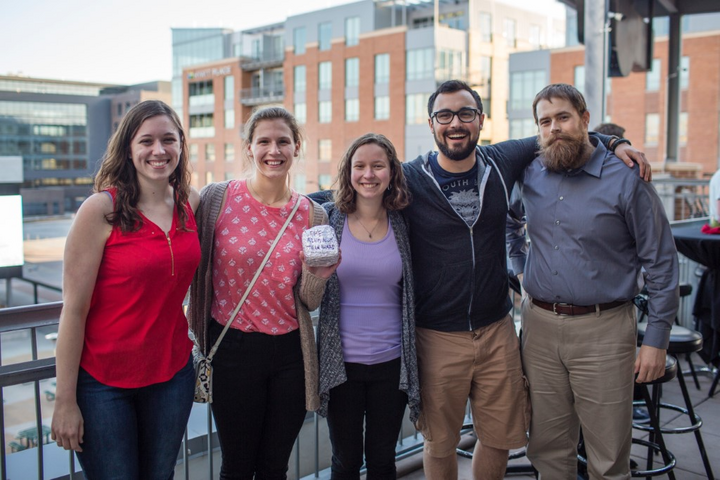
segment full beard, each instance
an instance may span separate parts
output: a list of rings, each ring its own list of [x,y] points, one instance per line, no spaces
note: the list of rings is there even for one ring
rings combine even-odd
[[[543,162],[546,168],[553,172],[562,172],[580,167],[586,163],[587,159],[585,152],[587,141],[584,131],[577,134],[561,134],[553,135],[545,139],[540,138],[540,149],[539,153],[544,157]]]
[[[475,138],[470,137],[470,133],[465,130],[455,130],[451,132],[446,132],[446,136],[455,133],[463,133],[467,135],[468,141],[467,145],[454,148],[449,147],[447,143],[443,141],[443,138],[439,138],[437,134],[434,134],[435,140],[439,150],[446,158],[456,161],[461,161],[467,159],[474,151],[477,145],[479,137],[479,131],[477,137]]]

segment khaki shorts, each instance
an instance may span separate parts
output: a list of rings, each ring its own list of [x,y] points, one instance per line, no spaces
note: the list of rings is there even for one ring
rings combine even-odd
[[[519,343],[512,319],[509,315],[503,319],[490,325],[466,332],[442,332],[424,328],[416,328],[416,340],[420,379],[422,410],[416,425],[425,438],[424,451],[431,456],[441,458],[454,454],[459,441],[468,397],[470,401],[475,432],[482,444],[493,448],[507,450],[526,446],[530,416],[528,388],[522,370]]]

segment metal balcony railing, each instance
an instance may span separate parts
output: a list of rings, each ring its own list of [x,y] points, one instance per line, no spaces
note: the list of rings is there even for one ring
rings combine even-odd
[[[262,54],[254,57],[250,57],[241,63],[241,68],[246,71],[253,71],[268,68],[272,68],[282,66],[284,59],[284,52],[276,52],[269,54]]]
[[[244,105],[249,106],[253,106],[270,103],[275,103],[282,102],[284,98],[284,87],[281,83],[276,85],[273,85],[243,89],[240,92],[240,102]]]

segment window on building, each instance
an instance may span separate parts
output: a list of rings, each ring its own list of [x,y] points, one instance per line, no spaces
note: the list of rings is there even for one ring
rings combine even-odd
[[[122,116],[123,112],[122,109],[122,105],[123,104],[119,103],[117,105],[117,116]]]
[[[282,60],[284,56],[284,35],[273,35],[270,40],[271,45],[270,46],[271,51],[270,54],[270,58],[274,60],[278,60],[278,59]]]
[[[355,98],[356,99],[345,99],[345,120],[349,122],[354,122],[359,120],[359,99]]]
[[[232,143],[225,143],[224,146],[224,160],[227,162],[231,162],[235,160],[235,151],[234,144]]]
[[[210,184],[214,182],[214,176],[213,172],[209,171],[207,171],[205,177],[206,181],[206,185]]]
[[[189,119],[190,123],[189,130],[189,138],[200,138],[215,137],[214,116],[211,112],[210,114],[204,114],[190,115]]]
[[[306,91],[306,65],[299,65],[294,67],[294,92],[297,93]]]
[[[307,110],[306,103],[295,103],[294,108],[294,115],[296,119],[299,124],[305,124],[307,121]]]
[[[492,101],[492,57],[488,56],[480,56],[480,79],[479,77],[480,87],[478,93],[480,94],[484,107],[484,112],[486,117],[490,118]]]
[[[352,58],[347,58],[345,61],[345,87],[357,87],[359,84],[359,58],[356,57]]]
[[[319,123],[330,123],[332,120],[332,101],[319,101],[318,110],[318,119]]]
[[[293,42],[295,56],[306,53],[306,27],[298,27],[293,29]]]
[[[330,189],[332,184],[332,180],[331,175],[327,174],[322,174],[318,176],[318,186],[319,190],[326,190]]]
[[[533,119],[531,118],[529,119],[516,119],[510,121],[510,139],[518,139],[530,137],[537,135],[537,129]]]
[[[531,24],[529,31],[529,42],[532,48],[537,49],[541,48],[541,27],[538,25]]]
[[[235,113],[233,108],[232,107],[224,110],[224,126],[227,130],[228,129],[234,128],[235,124]]]
[[[487,12],[479,12],[479,26],[481,41],[488,43],[492,42],[492,15]]]
[[[332,141],[329,139],[322,139],[318,141],[318,160],[322,162],[327,162],[331,161],[332,157]]]
[[[434,63],[435,52],[434,48],[426,48],[422,49],[414,49],[406,51],[406,80],[410,81],[417,80],[430,79],[434,78],[435,61]]]
[[[261,39],[256,38],[251,41],[251,58],[255,60],[260,60],[262,57],[262,44]]]
[[[359,44],[360,24],[360,17],[350,17],[345,19],[345,28],[346,46],[352,46]]]
[[[411,125],[415,125],[422,124],[427,122],[427,99],[429,94],[422,93],[420,94],[410,94],[406,96],[406,124]]]
[[[690,63],[690,58],[687,56],[683,56],[681,59],[680,82],[680,89],[686,89],[689,87]]]
[[[440,24],[445,25],[451,28],[466,31],[467,29],[467,18],[466,14],[464,10],[457,10],[455,11],[451,11],[445,12],[440,14],[438,19]]]
[[[544,70],[531,70],[533,71],[518,72],[512,73],[510,77],[510,110],[519,110],[530,109],[536,94],[546,85],[545,74]]]
[[[646,73],[646,91],[658,91],[660,87],[660,81],[661,59],[652,59],[651,70]]]
[[[679,134],[679,145],[686,145],[688,138],[688,112],[681,112],[679,116],[678,132]]]
[[[645,123],[645,146],[657,146],[659,142],[660,120],[660,115],[657,113],[650,113],[646,114]]]
[[[331,47],[332,31],[332,22],[323,22],[318,25],[318,48],[320,51],[329,50]]]
[[[205,161],[208,162],[212,162],[216,160],[215,144],[211,143],[207,143],[205,146]]]
[[[503,33],[505,40],[507,46],[511,48],[516,48],[516,21],[513,19],[505,18],[503,24]]]
[[[304,174],[296,173],[294,179],[294,189],[299,193],[303,194],[307,193],[306,180],[306,175]]]
[[[208,81],[195,82],[188,84],[188,91],[189,96],[188,100],[190,106],[207,105],[214,105],[215,99],[213,89],[213,84],[212,80],[206,80]]]
[[[390,76],[389,55],[390,54],[384,53],[375,55],[375,84],[385,84],[389,83]]]
[[[198,157],[198,144],[194,143],[193,143],[189,145],[189,159],[192,163],[193,162],[197,161]]]
[[[321,62],[318,66],[318,90],[330,90],[332,87],[332,62]]]
[[[377,120],[385,120],[389,118],[390,110],[390,105],[389,96],[380,96],[375,98],[375,109],[374,118]]]
[[[435,77],[439,82],[456,78],[463,78],[465,71],[464,66],[463,55],[462,51],[446,49],[439,49],[437,52],[437,67],[435,70]]]
[[[574,86],[580,93],[584,94],[585,82],[585,65],[579,65],[574,67]]]
[[[225,76],[224,79],[224,100],[233,100],[235,96],[234,80],[234,76]]]

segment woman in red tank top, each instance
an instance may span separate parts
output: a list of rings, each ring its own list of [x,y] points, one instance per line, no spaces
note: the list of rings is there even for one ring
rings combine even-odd
[[[192,403],[194,376],[190,354],[192,349],[182,303],[201,256],[194,213],[199,203],[199,194],[189,186],[190,176],[185,136],[176,113],[161,101],[145,101],[128,110],[111,139],[95,180],[94,193],[81,205],[69,234],[64,255],[63,292],[64,304],[60,319],[57,349],[57,392],[51,435],[63,449],[76,451],[86,478],[171,478]]]

